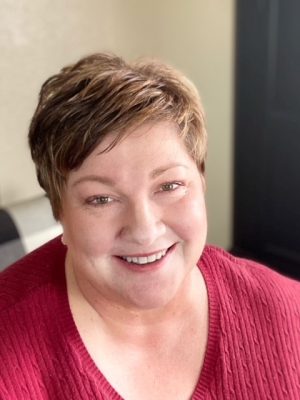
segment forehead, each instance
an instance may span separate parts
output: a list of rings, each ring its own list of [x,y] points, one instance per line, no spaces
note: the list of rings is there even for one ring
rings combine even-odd
[[[181,141],[180,136],[180,130],[178,126],[175,122],[167,121],[154,121],[145,123],[135,126],[129,128],[120,133],[116,132],[108,133],[103,140],[96,151],[100,153],[105,151],[108,147],[110,150],[116,146],[111,146],[112,143],[117,140],[117,144],[116,147],[121,145],[125,141],[125,146],[137,146],[139,142],[143,141],[145,143],[147,142],[152,145],[158,145],[164,141]]]
[[[82,173],[95,169],[107,172],[118,169],[121,171],[125,169],[134,168],[154,168],[160,164],[164,164],[179,161],[194,162],[191,158],[183,140],[180,136],[178,127],[175,123],[169,122],[157,122],[144,124],[134,129],[128,130],[117,144],[111,150],[106,151],[117,137],[116,133],[108,134],[104,139],[84,161],[80,168],[75,172]]]
[[[157,122],[155,123],[142,125],[125,133],[121,140],[112,148],[108,151],[105,151],[117,137],[115,133],[108,134],[101,144],[97,146],[78,169],[69,173],[68,181],[71,186],[77,181],[85,180],[85,176],[105,176],[107,180],[121,182],[132,182],[137,181],[141,182],[145,179],[153,177],[163,171],[180,165],[186,168],[197,168],[194,160],[190,157],[182,138],[180,137],[179,130],[176,124],[169,122]]]

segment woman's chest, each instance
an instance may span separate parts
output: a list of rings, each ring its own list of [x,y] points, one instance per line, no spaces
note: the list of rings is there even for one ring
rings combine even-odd
[[[205,353],[205,345],[195,337],[191,336],[186,338],[184,345],[179,345],[175,348],[170,348],[162,343],[162,347],[158,346],[150,352],[142,352],[130,349],[123,350],[115,347],[106,345],[105,350],[93,349],[90,354],[101,373],[120,396],[126,400],[163,400],[168,399],[177,400],[187,400],[191,398],[197,384],[202,367]]]

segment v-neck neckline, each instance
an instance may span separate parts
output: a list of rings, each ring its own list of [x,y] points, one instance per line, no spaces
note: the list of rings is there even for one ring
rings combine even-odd
[[[220,315],[218,293],[217,287],[210,271],[208,252],[209,252],[208,246],[206,246],[198,263],[198,267],[204,279],[207,291],[208,299],[208,336],[203,365],[200,373],[199,378],[192,397],[193,400],[198,400],[202,399],[208,388],[210,383],[213,378],[216,364],[219,354]],[[74,349],[79,356],[82,371],[87,371],[94,377],[106,398],[110,400],[124,400],[111,385],[96,365],[84,344],[74,320],[70,306],[67,290],[66,274],[64,274],[63,283],[62,304],[60,316],[61,331],[65,333],[66,337],[67,345]]]

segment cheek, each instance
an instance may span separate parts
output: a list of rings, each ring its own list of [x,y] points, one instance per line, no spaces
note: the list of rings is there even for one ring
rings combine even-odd
[[[64,236],[67,245],[72,252],[74,254],[97,257],[109,252],[113,244],[113,238],[114,236],[112,224],[105,224],[100,218],[90,217],[86,213],[82,216],[80,213],[76,215],[72,214],[72,218],[67,216],[66,217],[64,227]]]
[[[172,211],[173,216],[172,218],[174,225],[174,229],[179,237],[185,241],[189,241],[193,240],[197,241],[201,240],[206,237],[207,226],[206,211],[205,203],[203,194],[196,194],[192,193],[184,198],[179,202],[175,206]]]

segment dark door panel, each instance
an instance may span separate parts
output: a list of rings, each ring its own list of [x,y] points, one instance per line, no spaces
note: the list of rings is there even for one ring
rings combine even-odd
[[[300,43],[300,2],[295,0],[275,0],[250,2],[246,0],[242,0],[237,3],[236,95],[235,154],[234,233],[233,252],[251,257],[273,265],[285,274],[300,278]]]

